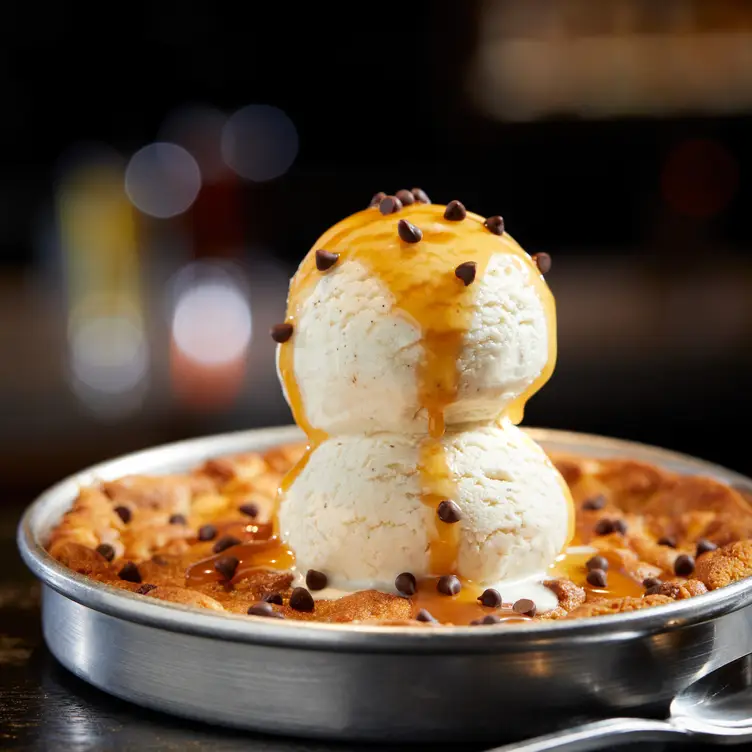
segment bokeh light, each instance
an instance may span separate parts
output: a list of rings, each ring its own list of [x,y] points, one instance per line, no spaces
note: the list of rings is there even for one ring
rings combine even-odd
[[[479,2],[476,44],[466,73],[466,86],[476,106],[494,119],[520,122],[572,115],[589,119],[643,115],[664,116],[681,114],[746,113],[752,106],[752,39],[748,3],[733,0],[710,3],[694,0],[665,3],[612,2],[594,3],[589,0],[564,0],[543,3]]]
[[[737,189],[739,181],[739,169],[736,159],[722,144],[714,140],[694,138],[681,141],[672,149],[665,162],[661,176],[663,197],[677,213],[696,218],[709,218],[719,213],[729,204]]]
[[[278,177],[288,171],[297,156],[299,145],[298,133],[292,121],[281,109],[267,105],[249,105],[237,111],[229,118],[222,132],[221,147],[223,157],[227,164],[241,177],[258,182],[267,181]]]
[[[146,391],[149,369],[148,345],[143,323],[137,311],[128,309],[126,300],[121,305],[109,295],[93,295],[83,301],[71,314],[68,325],[69,365],[72,389],[91,411],[104,416],[120,417],[137,409],[141,404]]]
[[[134,209],[124,192],[124,175],[122,163],[105,149],[85,148],[70,153],[61,164],[56,193],[57,232],[65,283],[68,380],[73,391],[86,408],[101,417],[118,418],[139,408],[146,393],[150,365],[141,287],[141,263]]]
[[[251,340],[251,311],[243,292],[230,276],[226,276],[216,268],[211,273],[187,286],[180,292],[175,304],[172,325],[172,333],[176,346],[189,358],[207,365],[220,365],[234,360],[244,354]]]
[[[184,268],[175,278],[172,285],[171,345],[170,349],[172,381],[176,393],[194,407],[215,409],[232,403],[239,393],[246,370],[248,350],[252,335],[252,320],[247,291],[240,270],[210,262],[196,262]]]
[[[73,325],[69,334],[70,344],[71,370],[77,380],[94,390],[108,394],[121,394],[135,388],[146,376],[148,368],[148,354],[143,328],[130,318],[123,315],[107,315],[90,318],[82,318]]]
[[[201,187],[201,173],[195,158],[184,148],[176,144],[164,142],[158,142],[147,145],[135,153],[129,161],[125,174],[125,190],[132,203],[142,212],[154,217],[164,219],[176,216],[188,210],[195,200]]]
[[[183,147],[195,158],[204,181],[209,182],[218,181],[228,174],[232,174],[222,156],[221,146],[222,132],[227,120],[226,114],[214,107],[206,105],[186,105],[171,112],[164,121],[159,134],[159,141],[175,143]]]

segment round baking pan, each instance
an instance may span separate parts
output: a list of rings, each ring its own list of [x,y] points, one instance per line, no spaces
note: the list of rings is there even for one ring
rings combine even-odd
[[[76,498],[79,487],[128,474],[159,474],[187,470],[209,457],[262,449],[303,438],[295,426],[225,434],[181,442],[135,453],[90,468],[52,487],[30,506],[19,525],[18,543],[25,562],[43,583],[42,617],[45,641],[60,662],[78,676],[105,691],[138,704],[193,719],[285,735],[370,740],[504,740],[541,733],[581,719],[614,714],[660,712],[672,695],[709,670],[752,650],[752,578],[707,594],[664,606],[612,616],[530,625],[507,625],[496,628],[446,627],[436,629],[304,623],[214,613],[145,598],[91,581],[53,560],[43,549],[50,531]],[[751,480],[724,468],[666,450],[611,438],[530,428],[528,433],[547,450],[601,458],[622,457],[645,461],[682,474],[703,474],[751,491]]]

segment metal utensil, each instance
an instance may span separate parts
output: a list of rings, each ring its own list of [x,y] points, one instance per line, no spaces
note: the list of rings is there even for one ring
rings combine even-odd
[[[671,704],[669,719],[664,721],[635,718],[617,718],[585,724],[566,731],[540,736],[525,742],[495,748],[487,752],[542,752],[550,750],[566,750],[570,752],[583,752],[620,744],[653,741],[699,741],[709,743],[736,744],[752,740],[752,653],[729,663],[691,684],[677,695]]]
[[[194,719],[279,734],[382,741],[482,740],[497,742],[548,732],[565,724],[616,715],[654,715],[666,711],[671,698],[706,672],[752,651],[752,578],[701,596],[650,609],[604,617],[499,628],[447,627],[436,629],[307,623],[218,614],[145,598],[92,581],[55,562],[43,549],[50,530],[72,503],[80,486],[133,473],[159,474],[185,470],[212,456],[266,448],[303,438],[295,426],[219,435],[155,448],[107,462],[69,478],[43,494],[27,511],[19,528],[18,543],[26,563],[42,581],[43,635],[53,654],[75,674],[107,692],[139,704]],[[752,482],[724,468],[654,447],[602,437],[538,429],[528,433],[546,449],[595,457],[627,457],[652,463],[678,473],[710,475],[728,483],[752,488]]]

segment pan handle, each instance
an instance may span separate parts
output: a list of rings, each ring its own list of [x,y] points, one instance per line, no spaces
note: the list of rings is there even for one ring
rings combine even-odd
[[[487,750],[487,752],[544,752],[548,750],[558,750],[570,752],[585,752],[606,746],[649,741],[677,741],[685,737],[685,732],[667,722],[635,718],[616,718],[585,724],[574,728]]]

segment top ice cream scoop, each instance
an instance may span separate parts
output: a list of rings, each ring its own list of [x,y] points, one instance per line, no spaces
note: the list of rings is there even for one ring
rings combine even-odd
[[[417,202],[404,205],[396,198],[389,198],[338,223],[320,237],[301,264],[290,286],[287,323],[292,325],[295,337],[279,351],[278,364],[283,387],[297,423],[310,433],[318,431],[331,435],[383,432],[440,434],[445,426],[493,420],[503,413],[519,423],[524,402],[548,380],[556,360],[556,328],[553,298],[537,265],[504,230],[501,217],[486,219],[453,202],[448,207]]]

